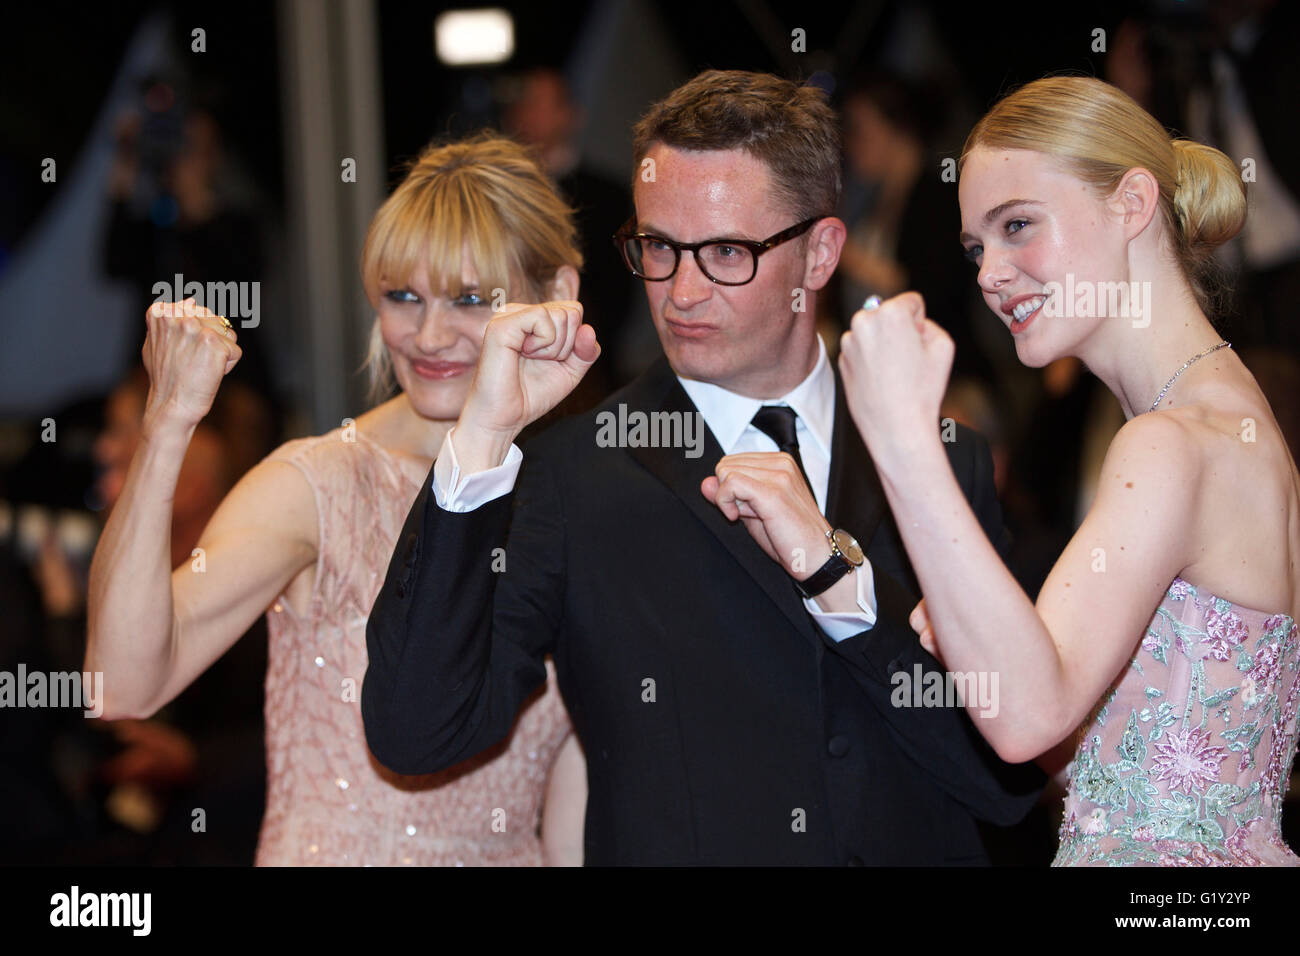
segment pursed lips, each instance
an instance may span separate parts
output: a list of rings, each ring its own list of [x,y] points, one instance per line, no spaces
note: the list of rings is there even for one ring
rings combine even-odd
[[[670,330],[676,335],[687,338],[697,338],[705,336],[713,332],[717,331],[718,327],[709,323],[697,322],[689,322],[665,316],[664,321]]]

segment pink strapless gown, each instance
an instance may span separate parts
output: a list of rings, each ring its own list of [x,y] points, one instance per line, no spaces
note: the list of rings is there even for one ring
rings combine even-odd
[[[366,748],[359,701],[367,661],[365,627],[403,523],[426,475],[414,475],[383,448],[358,433],[351,442],[337,429],[322,436],[288,442],[269,457],[296,465],[314,490],[319,519],[320,549],[315,587],[307,607],[292,608],[283,594],[268,612],[269,656],[265,702],[268,799],[255,863],[262,865],[541,865],[542,853],[538,830],[544,793],[553,759],[571,729],[548,661],[548,683],[522,713],[508,742],[439,775],[413,777],[394,774],[378,764]]]
[[[1280,835],[1281,810],[1297,745],[1297,695],[1300,691],[1300,641],[1295,621],[1286,614],[1269,614],[1230,604],[1176,577],[1153,616],[1134,658],[1081,732],[1079,746],[1068,770],[1070,782],[1054,865],[1159,865],[1163,866],[1300,865]]]

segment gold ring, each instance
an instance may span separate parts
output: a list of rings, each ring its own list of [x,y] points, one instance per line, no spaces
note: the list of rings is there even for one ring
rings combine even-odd
[[[233,332],[233,327],[229,320],[223,316],[218,316],[218,317],[223,325],[225,331],[229,332]]]

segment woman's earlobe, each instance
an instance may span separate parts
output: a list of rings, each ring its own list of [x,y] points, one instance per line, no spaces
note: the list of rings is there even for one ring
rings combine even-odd
[[[566,300],[577,300],[580,284],[580,278],[576,269],[569,265],[562,265],[556,271],[555,276],[550,285],[550,297],[551,301]]]

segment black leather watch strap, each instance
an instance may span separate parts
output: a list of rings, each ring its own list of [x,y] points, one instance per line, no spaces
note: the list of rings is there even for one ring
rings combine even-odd
[[[812,575],[804,581],[795,581],[796,588],[805,599],[812,598],[824,592],[832,586],[846,574],[853,570],[854,566],[838,553],[833,553],[825,563]]]
[[[859,544],[852,535],[841,529],[833,529],[826,532],[827,539],[831,546],[831,554],[827,561],[813,574],[804,581],[795,581],[796,588],[806,600],[812,598],[827,590],[845,575],[865,562],[865,557]]]

